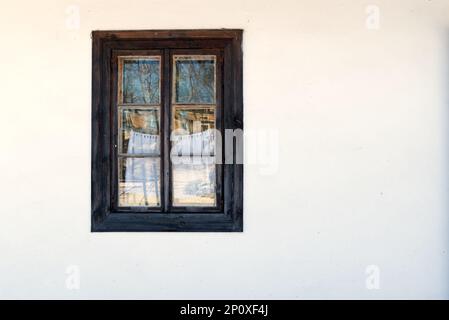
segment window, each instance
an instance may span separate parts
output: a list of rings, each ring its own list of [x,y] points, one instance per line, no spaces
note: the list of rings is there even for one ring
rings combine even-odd
[[[241,30],[223,30],[93,31],[92,93],[92,231],[101,232],[112,231],[243,231],[243,189],[242,138],[243,122]]]

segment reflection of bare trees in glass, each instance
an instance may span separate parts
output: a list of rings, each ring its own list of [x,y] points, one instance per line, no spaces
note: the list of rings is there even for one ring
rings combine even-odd
[[[159,61],[153,60],[137,60],[133,61],[125,61],[123,75],[124,79],[123,88],[123,95],[124,103],[131,103],[154,104],[159,103]]]
[[[158,72],[156,64],[152,63],[150,64],[146,63],[142,63],[138,62],[139,68],[138,72],[140,77],[141,90],[143,94],[144,103],[151,103],[155,100],[156,94],[158,94],[159,89],[154,87],[158,87],[159,83],[157,80],[155,84],[153,80],[154,78],[154,74]],[[155,77],[158,78],[158,76]]]
[[[215,94],[214,61],[212,60],[181,60],[176,63],[176,83],[177,103],[213,103]]]

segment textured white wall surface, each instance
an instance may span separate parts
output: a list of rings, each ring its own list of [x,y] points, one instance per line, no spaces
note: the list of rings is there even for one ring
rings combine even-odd
[[[2,1],[0,13],[1,49],[0,94],[1,98],[0,217],[0,298],[140,298],[159,299],[204,298],[212,299],[291,298],[315,299],[449,298],[449,111],[449,1],[445,0],[288,0],[164,1],[160,0],[30,1]],[[245,165],[245,231],[241,233],[90,233],[91,30],[115,29],[175,29],[244,28],[244,88],[245,128],[249,131],[274,133],[266,150],[269,160]],[[263,145],[265,140],[259,139],[253,145]]]

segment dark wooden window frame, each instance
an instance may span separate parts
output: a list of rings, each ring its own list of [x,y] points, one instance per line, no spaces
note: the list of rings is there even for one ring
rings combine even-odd
[[[116,123],[117,111],[114,110],[116,98],[115,59],[118,53],[129,52],[159,51],[163,53],[161,69],[163,75],[171,71],[170,52],[182,52],[186,50],[216,52],[220,60],[221,84],[217,90],[221,90],[222,99],[217,104],[222,110],[217,119],[217,126],[224,129],[243,130],[242,51],[242,30],[230,29],[218,30],[156,30],[134,31],[92,31],[92,142],[91,183],[91,232],[129,231],[172,231],[237,232],[243,231],[243,164],[235,162],[236,154],[241,154],[243,147],[241,143],[232,142],[233,164],[225,164],[225,157],[229,150],[224,151],[226,135],[222,131],[223,143],[223,164],[218,166],[223,178],[217,181],[217,207],[211,208],[187,207],[165,207],[162,212],[135,209],[119,210],[115,204],[116,192],[114,168],[116,168]],[[166,135],[170,123],[171,109],[171,95],[161,95],[161,126],[165,133],[161,142],[161,151],[163,166],[161,181],[162,203],[169,204],[171,195],[169,184],[163,181],[170,181],[170,162],[168,153],[170,142]],[[164,92],[169,92],[170,80],[163,76],[161,83]]]

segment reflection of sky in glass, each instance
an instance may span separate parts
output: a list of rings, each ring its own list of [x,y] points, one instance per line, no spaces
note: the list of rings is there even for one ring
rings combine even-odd
[[[175,87],[176,93],[176,103],[203,103],[210,104],[215,103],[215,69],[214,60],[176,60],[176,83]]]
[[[123,66],[123,103],[142,104],[158,104],[160,100],[159,87],[159,73],[160,69],[158,60],[145,60],[125,60]]]

